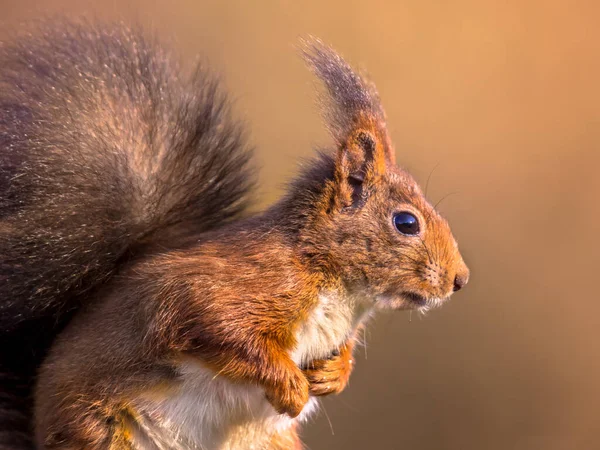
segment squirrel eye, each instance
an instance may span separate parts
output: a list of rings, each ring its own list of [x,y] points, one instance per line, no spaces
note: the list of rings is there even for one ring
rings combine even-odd
[[[394,214],[393,219],[394,224],[397,230],[401,233],[405,235],[413,236],[418,234],[420,230],[418,219],[412,214],[407,212],[401,212]]]

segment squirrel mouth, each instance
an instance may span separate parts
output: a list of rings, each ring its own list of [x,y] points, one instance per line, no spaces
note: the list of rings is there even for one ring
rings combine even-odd
[[[423,296],[414,292],[412,292],[406,291],[402,293],[402,297],[403,297],[411,302],[416,304],[420,306],[425,306],[427,303],[427,299]]]
[[[425,313],[428,310],[439,306],[444,302],[445,298],[429,298],[412,291],[401,291],[392,295],[385,295],[378,298],[379,301],[382,307],[388,309],[404,310],[415,309]]]

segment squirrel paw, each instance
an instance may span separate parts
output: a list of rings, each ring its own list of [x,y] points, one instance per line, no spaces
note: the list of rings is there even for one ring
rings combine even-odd
[[[266,395],[267,399],[279,414],[287,414],[293,418],[297,417],[300,413],[309,399],[309,384],[302,372],[298,371],[291,376],[285,382],[266,390]]]
[[[335,353],[328,359],[316,360],[311,362],[303,371],[310,384],[309,390],[311,395],[316,396],[323,396],[331,394],[337,394],[343,391],[347,384],[352,371],[354,362],[351,352],[343,351]]]

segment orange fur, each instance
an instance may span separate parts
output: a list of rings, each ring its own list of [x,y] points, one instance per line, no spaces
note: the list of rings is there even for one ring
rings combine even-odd
[[[213,379],[224,379],[226,388],[211,400],[222,405],[242,389],[242,400],[260,389],[260,407],[265,397],[276,410],[293,418],[299,416],[311,397],[343,391],[353,368],[353,337],[362,320],[357,311],[380,309],[422,309],[450,297],[459,279],[463,286],[469,273],[447,223],[429,204],[411,175],[394,165],[393,149],[385,127],[385,117],[372,87],[368,87],[332,50],[319,48],[311,62],[328,85],[338,119],[331,127],[337,144],[336,155],[323,155],[296,180],[287,196],[266,212],[204,233],[188,233],[183,240],[166,233],[158,247],[150,247],[97,292],[91,306],[78,314],[56,341],[42,368],[37,389],[36,428],[40,447],[62,449],[80,448],[101,449],[127,435],[118,419],[125,414],[135,424],[142,426],[130,411],[147,406],[158,415],[159,429],[179,426],[171,418],[192,413],[189,405],[164,405],[178,396],[192,375],[186,372],[186,362],[214,374]],[[310,354],[313,360],[302,370],[291,356],[298,345],[298,330],[307,323],[316,325]],[[406,236],[393,227],[393,216],[400,211],[411,211],[422,226],[418,235]],[[300,448],[295,421],[272,437],[273,448]],[[251,418],[253,411],[246,403],[238,409]],[[164,392],[155,402],[148,393]],[[328,323],[338,327],[329,335]],[[163,420],[161,414],[176,414]],[[211,421],[208,412],[201,420]],[[221,416],[213,421],[221,426]],[[319,320],[328,321],[321,329]]]
[[[351,339],[340,348],[339,354],[335,355],[328,359],[316,360],[310,363],[304,371],[304,373],[310,384],[310,394],[316,396],[322,396],[341,393],[347,385],[354,366],[353,352],[355,340]]]

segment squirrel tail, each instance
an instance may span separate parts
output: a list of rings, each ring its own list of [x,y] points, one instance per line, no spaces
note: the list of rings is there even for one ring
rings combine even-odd
[[[30,392],[36,370],[52,340],[94,288],[107,280],[124,261],[136,256],[145,246],[183,240],[188,232],[201,233],[220,226],[243,213],[253,181],[249,164],[251,152],[244,142],[243,129],[230,118],[227,101],[220,92],[217,80],[200,68],[185,76],[169,53],[138,32],[121,25],[100,27],[87,23],[55,23],[0,47],[0,349],[0,448],[29,448]]]

